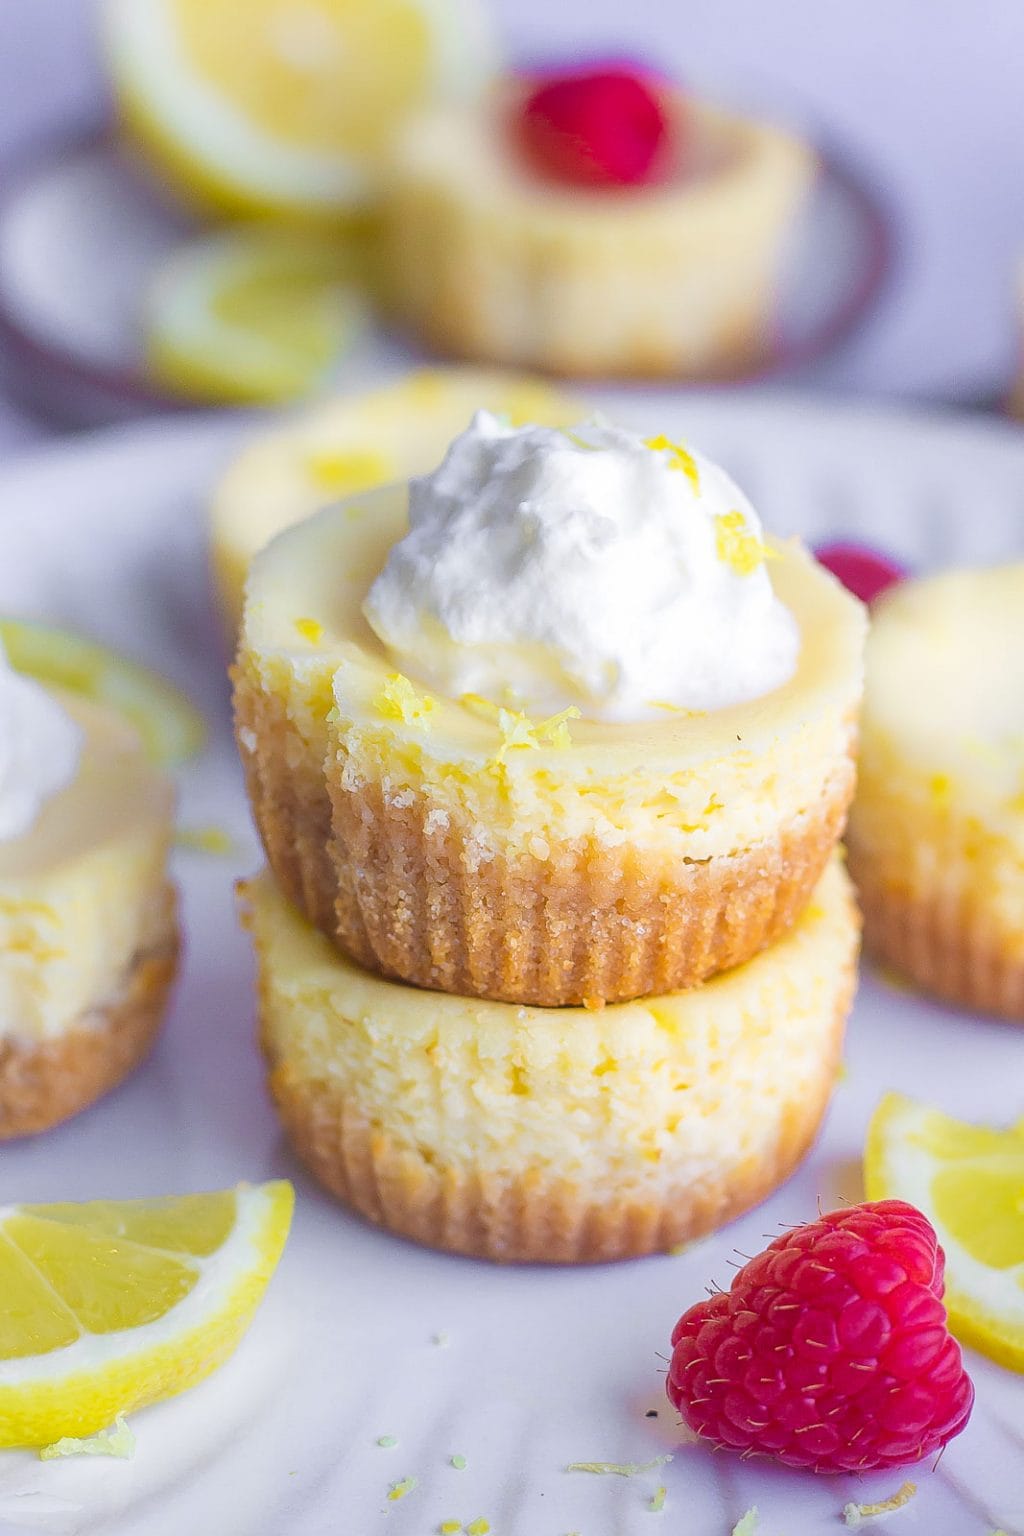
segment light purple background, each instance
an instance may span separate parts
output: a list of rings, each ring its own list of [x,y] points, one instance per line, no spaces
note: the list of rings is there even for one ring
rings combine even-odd
[[[871,177],[896,213],[903,248],[899,269],[880,306],[858,336],[814,374],[814,382],[828,390],[916,397],[932,395],[971,403],[997,393],[1015,358],[1014,305],[1017,257],[1024,249],[1024,0],[490,0],[512,55],[521,58],[626,52],[649,56],[695,87],[766,108],[833,141]],[[38,138],[95,121],[104,109],[102,78],[92,49],[93,0],[0,0],[0,158]],[[9,453],[44,432],[0,400],[0,449]]]

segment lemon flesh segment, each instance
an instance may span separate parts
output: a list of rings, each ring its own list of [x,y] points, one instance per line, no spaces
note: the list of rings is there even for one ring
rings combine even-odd
[[[218,403],[251,404],[279,403],[303,395],[319,384],[363,328],[362,303],[348,279],[354,259],[342,244],[305,237],[239,229],[198,238],[181,247],[156,274],[144,314],[147,367],[153,380],[174,392]]]
[[[40,682],[67,690],[109,707],[125,716],[137,731],[151,759],[162,767],[181,763],[203,749],[207,730],[202,716],[177,688],[163,677],[120,656],[100,644],[52,627],[24,620],[0,619],[0,641],[12,667]]]
[[[881,1101],[869,1127],[865,1156],[865,1186],[869,1199],[900,1198],[918,1206],[933,1223],[946,1254],[946,1303],[951,1327],[960,1339],[1015,1370],[1024,1371],[1024,1127],[1018,1125],[1005,1130],[967,1124],[894,1092]]]
[[[284,1247],[295,1197],[290,1184],[280,1181],[261,1186],[160,1200],[8,1207],[0,1217],[0,1446],[48,1445],[68,1436],[85,1437],[107,1427],[119,1415],[180,1392],[210,1374],[233,1351],[249,1324]]]
[[[236,212],[269,214],[319,222],[349,218],[377,200],[377,180],[394,130],[413,110],[434,99],[472,99],[495,74],[496,54],[486,5],[480,0],[104,0],[104,43],[120,116],[129,137],[187,201]]]

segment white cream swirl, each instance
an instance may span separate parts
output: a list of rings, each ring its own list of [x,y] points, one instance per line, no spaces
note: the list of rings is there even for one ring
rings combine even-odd
[[[451,446],[439,470],[410,482],[409,533],[393,547],[364,604],[365,617],[404,671],[451,697],[469,693],[545,715],[575,704],[587,718],[628,721],[656,717],[664,707],[710,711],[760,696],[785,683],[796,669],[799,628],[772,588],[759,518],[721,467],[662,438],[644,440],[607,425],[584,425],[570,433],[534,426],[514,429],[482,410]]]
[[[11,841],[30,832],[47,801],[67,787],[77,775],[83,737],[78,726],[42,686],[11,668],[0,644],[0,842]]]

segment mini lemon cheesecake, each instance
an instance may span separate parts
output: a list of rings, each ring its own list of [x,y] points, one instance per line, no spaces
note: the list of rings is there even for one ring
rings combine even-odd
[[[658,79],[622,68],[540,81],[510,80],[481,103],[434,103],[404,126],[395,141],[387,187],[385,264],[389,303],[396,317],[441,353],[576,376],[713,376],[752,366],[767,353],[784,246],[816,171],[811,148],[781,129],[691,100]]]
[[[279,537],[253,562],[234,677],[238,742],[268,860],[286,896],[359,964],[424,987],[538,1006],[592,1004],[679,989],[748,959],[789,929],[808,900],[842,829],[851,794],[865,621],[862,608],[796,543],[766,545],[754,510],[721,469],[683,446],[602,427],[513,429],[482,412],[432,476],[344,501]]]
[[[173,828],[174,794],[169,780],[151,763],[134,728],[123,717],[84,698],[48,690],[10,670],[0,656],[0,713],[5,731],[0,753],[0,1140],[44,1130],[78,1112],[113,1087],[143,1058],[156,1037],[176,968],[178,941],[174,894],[165,870]]]
[[[873,953],[934,994],[970,1008],[1024,1020],[1024,632],[1024,563],[985,569],[954,571],[893,587],[874,607],[869,641],[859,786],[848,834],[850,865],[864,906],[866,942]]]
[[[369,393],[338,395],[256,438],[229,465],[214,491],[210,513],[212,564],[221,605],[233,636],[241,617],[245,581],[252,558],[276,534],[344,496],[435,469],[452,438],[464,428],[480,406],[507,416],[515,426],[531,420],[553,426],[569,426],[580,417],[581,407],[541,381],[472,369],[420,370]]]
[[[620,1259],[656,1251],[702,1236],[760,1200],[791,1172],[812,1141],[832,1091],[855,972],[859,923],[848,880],[835,857],[794,928],[771,949],[696,990],[608,1007],[600,1012],[526,1007],[419,991],[373,976],[342,956],[290,906],[267,873],[244,886],[243,897],[258,959],[261,1030],[270,1086],[289,1137],[321,1183],[369,1220],[428,1245],[495,1260],[564,1263]]]

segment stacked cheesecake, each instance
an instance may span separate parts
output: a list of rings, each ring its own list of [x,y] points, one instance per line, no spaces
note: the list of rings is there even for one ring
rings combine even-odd
[[[258,556],[249,578],[235,677],[238,742],[270,870],[246,885],[245,904],[259,959],[262,1038],[273,1096],[297,1150],[323,1184],[368,1218],[425,1243],[500,1260],[588,1261],[662,1250],[706,1232],[759,1199],[791,1171],[813,1138],[830,1095],[853,984],[859,921],[835,850],[851,794],[864,624],[862,610],[797,544],[766,546],[755,513],[720,469],[680,445],[601,428],[517,430],[480,416],[433,476],[342,502],[283,534]]]

